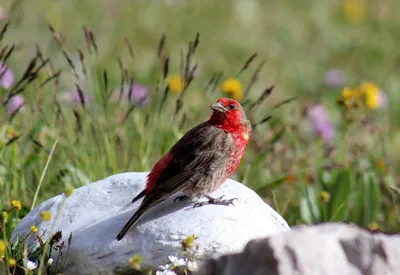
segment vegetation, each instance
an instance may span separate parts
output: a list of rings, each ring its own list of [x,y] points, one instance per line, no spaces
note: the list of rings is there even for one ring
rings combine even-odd
[[[222,96],[234,97],[243,104],[254,128],[244,160],[233,178],[252,188],[284,217],[290,225],[336,221],[356,224],[375,231],[395,232],[400,230],[399,195],[400,144],[399,63],[400,53],[396,47],[400,42],[397,32],[400,26],[395,7],[400,7],[396,1],[331,0],[241,1],[186,1],[182,0],[148,1],[78,0],[62,1],[37,0],[33,1],[3,0],[0,12],[0,207],[2,213],[0,231],[0,274],[5,263],[12,274],[28,272],[28,258],[46,275],[49,258],[43,253],[30,259],[26,251],[34,252],[19,242],[11,242],[11,233],[20,219],[41,202],[63,192],[70,194],[73,189],[117,173],[133,171],[149,171],[157,160],[189,129],[208,118],[210,114],[209,105]],[[53,247],[56,243],[54,237],[41,244]],[[43,212],[43,220],[52,219]]]

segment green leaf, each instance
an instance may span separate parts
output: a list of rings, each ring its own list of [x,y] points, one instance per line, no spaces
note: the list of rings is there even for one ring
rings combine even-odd
[[[309,205],[308,206],[307,200],[306,198],[302,198],[300,204],[300,211],[301,217],[304,222],[308,224],[312,224],[314,221],[312,217]]]
[[[268,192],[268,191],[278,187],[284,183],[287,177],[286,176],[281,178],[280,178],[265,185],[256,189],[256,193],[260,194],[264,194]]]
[[[364,199],[366,190],[365,189],[367,188],[364,183],[363,181],[359,181],[358,185],[357,183],[358,194],[355,206],[354,212],[354,216],[353,220],[355,221],[357,225],[361,226],[365,226],[366,225],[364,222]]]
[[[332,179],[334,176],[334,171],[330,172],[325,170],[326,169],[321,168],[320,170],[319,168],[318,178],[318,182],[321,186],[323,190],[328,190],[332,183],[331,184]]]
[[[350,197],[352,181],[350,172],[348,170],[344,170],[339,172],[336,179],[335,184],[331,186],[329,192],[331,195],[331,199],[328,205],[328,210],[330,221],[342,221],[346,219],[348,212],[348,202]]]
[[[301,216],[304,221],[309,224],[312,224],[317,222],[320,221],[320,212],[314,190],[312,187],[308,187],[306,191],[306,195],[305,197],[301,199],[300,208]]]
[[[27,156],[23,164],[23,168],[25,169],[30,166],[34,165],[35,163],[39,162],[40,152],[41,154],[41,148],[36,146],[32,148],[32,152]]]
[[[371,222],[376,221],[377,215],[379,213],[381,206],[381,193],[379,183],[376,178],[371,175],[365,174],[362,178],[359,187],[359,195],[357,201],[355,212],[355,220],[359,226],[367,226]]]
[[[370,175],[368,182],[370,189],[369,187],[368,202],[367,204],[370,208],[370,215],[368,218],[368,223],[376,221],[377,215],[379,213],[381,206],[381,192],[378,181],[375,177],[371,176]]]
[[[321,216],[319,207],[318,206],[318,199],[316,195],[315,196],[315,192],[314,188],[310,187],[308,187],[307,190],[307,195],[308,203],[310,206],[311,212],[315,221],[316,222],[320,221],[320,216]]]

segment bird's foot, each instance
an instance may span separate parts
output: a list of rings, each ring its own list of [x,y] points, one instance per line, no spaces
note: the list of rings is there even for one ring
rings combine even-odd
[[[231,205],[235,206],[234,205],[233,201],[238,200],[237,198],[227,199],[222,199],[225,197],[224,195],[220,197],[216,198],[211,197],[206,195],[205,197],[209,200],[204,202],[199,202],[195,204],[194,204],[193,208],[200,207],[207,205],[213,204],[214,205],[223,205],[227,206]]]
[[[182,195],[184,196],[179,196],[174,199],[174,204],[177,200],[181,201],[188,200],[190,197],[186,195]]]

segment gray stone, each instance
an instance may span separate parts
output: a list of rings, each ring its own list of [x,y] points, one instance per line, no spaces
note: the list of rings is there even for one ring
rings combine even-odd
[[[395,275],[400,274],[400,235],[373,234],[353,225],[328,223],[314,226],[296,226],[290,232],[262,239],[250,241],[242,253],[225,255],[213,260],[209,260],[202,264],[198,273],[200,275],[239,275],[243,274],[254,275],[321,275]]]
[[[172,198],[151,211],[142,218],[137,227],[131,229],[122,241],[115,240],[116,235],[138,207],[140,202],[131,205],[131,200],[143,189],[147,173],[126,173],[118,174],[74,190],[71,196],[59,195],[44,202],[38,206],[21,221],[13,233],[13,239],[18,235],[25,237],[29,232],[31,225],[38,225],[39,231],[45,238],[61,229],[65,240],[72,232],[72,243],[69,251],[67,267],[63,274],[93,274],[100,270],[122,271],[129,268],[128,260],[131,255],[138,254],[143,256],[143,267],[155,267],[168,262],[168,256],[177,254],[181,249],[181,243],[184,238],[193,234],[198,236],[200,257],[238,252],[242,250],[249,240],[269,236],[290,230],[287,223],[252,190],[233,180],[229,180],[211,196],[217,197],[224,195],[228,198],[238,198],[234,206],[226,206],[208,205],[193,209],[193,201],[178,201],[174,203]],[[40,212],[45,210],[51,211],[54,219],[58,214],[56,221],[42,222],[40,216]],[[32,243],[34,238],[28,239]]]

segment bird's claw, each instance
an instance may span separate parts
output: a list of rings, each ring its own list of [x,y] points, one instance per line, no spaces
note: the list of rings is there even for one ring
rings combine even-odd
[[[207,202],[197,202],[199,203],[195,203],[193,207],[194,208],[201,207],[209,203]]]
[[[218,205],[223,205],[228,206],[233,205],[234,207],[234,203],[232,203],[236,200],[237,201],[239,200],[237,198],[227,199],[222,199],[226,196],[223,195],[223,196],[217,198],[213,198],[209,196],[205,196],[208,200],[209,201],[199,202],[194,204],[193,208],[201,207],[205,205],[211,205],[209,204]]]
[[[189,196],[183,195],[184,196],[179,196],[174,199],[174,204],[177,200],[182,201],[189,199]]]

